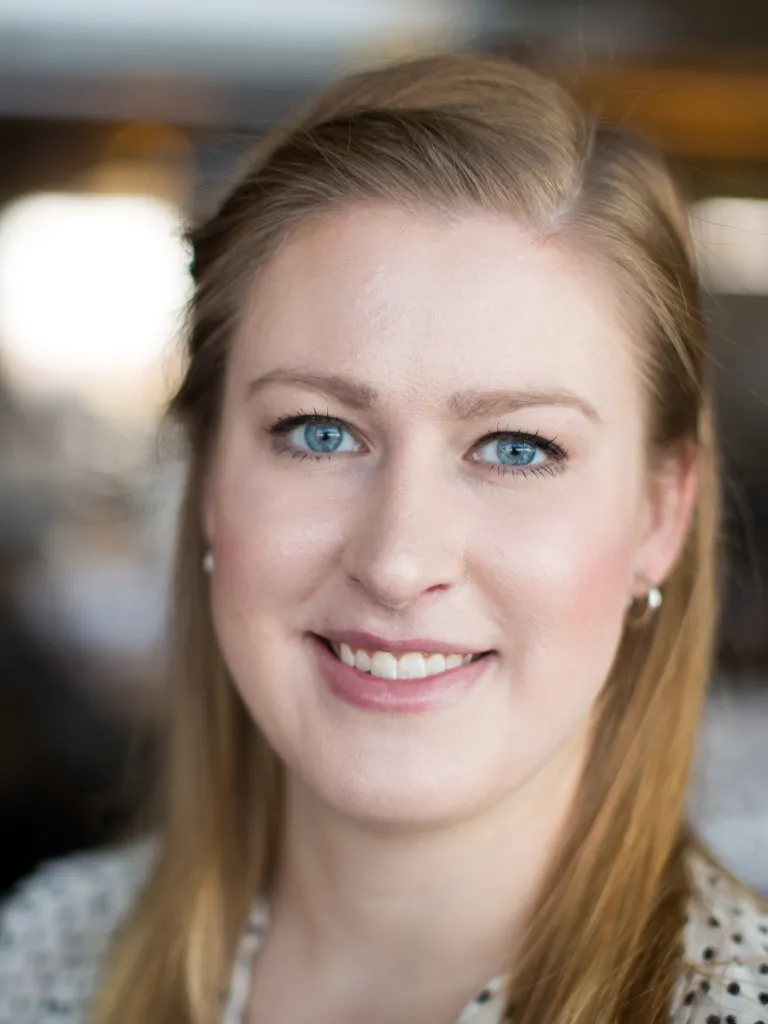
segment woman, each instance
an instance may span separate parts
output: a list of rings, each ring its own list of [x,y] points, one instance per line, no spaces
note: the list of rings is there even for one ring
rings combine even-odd
[[[179,541],[172,743],[164,828],[145,843],[42,869],[5,909],[1,1021],[189,1024],[437,1024],[512,1020],[524,1024],[636,1024],[768,1020],[768,922],[758,901],[714,863],[683,823],[690,762],[709,673],[714,609],[716,480],[703,334],[684,213],[660,159],[622,129],[593,123],[557,85],[507,61],[455,54],[354,76],[327,93],[293,125],[268,139],[217,214],[196,232],[188,371],[171,408],[189,432],[190,468]]]

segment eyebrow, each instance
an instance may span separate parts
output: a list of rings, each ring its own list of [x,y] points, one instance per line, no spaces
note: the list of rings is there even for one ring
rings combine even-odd
[[[466,421],[509,412],[532,406],[563,406],[575,409],[594,422],[600,422],[600,417],[592,404],[574,392],[563,388],[510,390],[494,389],[482,391],[471,389],[455,392],[448,398],[447,409],[458,420]],[[250,382],[247,387],[247,398],[251,397],[270,385],[279,383],[300,385],[339,400],[349,407],[358,410],[368,410],[374,407],[380,399],[378,392],[370,386],[345,376],[317,374],[286,369],[277,369],[268,372]]]

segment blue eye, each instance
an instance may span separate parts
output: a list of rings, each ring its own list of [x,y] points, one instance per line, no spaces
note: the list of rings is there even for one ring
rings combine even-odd
[[[341,453],[360,453],[361,447],[357,435],[344,421],[329,414],[323,415],[316,412],[310,414],[300,413],[280,419],[266,430],[271,436],[283,438],[286,443],[279,449],[279,454],[290,454],[296,457],[313,457],[319,459]],[[554,441],[528,432],[497,431],[484,436],[474,447],[473,461],[485,462],[499,474],[518,471],[523,475],[525,470],[530,469],[540,473],[555,473],[557,463],[565,463],[567,452]]]
[[[539,446],[529,441],[511,436],[502,436],[490,440],[484,444],[480,450],[480,458],[505,466],[523,468],[533,466],[547,461],[547,457]]]
[[[347,430],[341,425],[331,420],[316,418],[306,421],[285,432],[286,439],[299,451],[303,450],[318,455],[328,455],[340,452],[356,451],[356,443]]]

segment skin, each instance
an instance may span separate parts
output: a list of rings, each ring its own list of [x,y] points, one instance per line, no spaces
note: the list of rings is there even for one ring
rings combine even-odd
[[[592,712],[621,638],[628,599],[664,579],[682,547],[696,485],[689,461],[671,458],[652,479],[645,446],[645,399],[635,351],[614,287],[578,255],[538,241],[508,219],[479,213],[450,219],[373,206],[331,215],[300,230],[280,251],[255,288],[229,362],[222,423],[205,497],[204,526],[216,558],[210,597],[220,645],[245,704],[288,768],[288,843],[269,936],[254,973],[248,1021],[449,1022],[507,961],[561,830],[587,750]],[[333,628],[451,640],[457,650],[495,650],[478,684],[451,707],[425,714],[396,715],[355,708],[334,698],[322,683],[307,634]],[[349,423],[342,452],[317,460],[281,452],[291,441],[308,451],[302,429],[277,439],[266,432],[278,418],[316,410]],[[540,434],[568,452],[559,462],[538,451],[536,471],[499,473],[499,448],[478,440],[494,430]],[[379,393],[372,407],[362,410],[314,385],[262,379],[277,372],[350,377]],[[515,391],[518,404],[463,420],[447,404],[453,392]]]

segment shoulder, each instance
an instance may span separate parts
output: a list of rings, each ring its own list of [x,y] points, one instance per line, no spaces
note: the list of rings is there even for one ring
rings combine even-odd
[[[765,904],[755,895],[697,855],[690,863],[695,890],[689,909],[685,938],[687,968],[676,995],[673,1023],[681,1024],[768,1024],[768,912]]]
[[[53,1019],[60,1024],[81,1024],[111,938],[146,877],[157,847],[153,838],[107,850],[82,853],[45,863],[14,889],[0,905],[0,1024],[41,1024]]]

